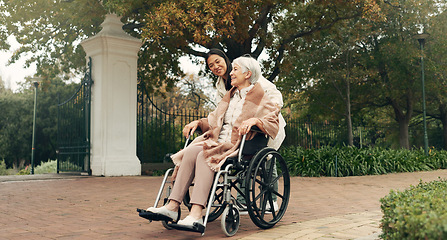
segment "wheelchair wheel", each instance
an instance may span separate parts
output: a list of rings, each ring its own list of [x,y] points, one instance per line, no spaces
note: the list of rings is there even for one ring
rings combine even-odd
[[[246,174],[245,189],[247,209],[251,219],[258,227],[265,229],[273,227],[284,215],[287,208],[290,194],[290,178],[286,163],[280,154],[275,150],[271,148],[264,148],[256,153],[252,159]],[[274,169],[276,165],[277,171],[277,177]],[[273,203],[276,197],[277,206]]]
[[[222,214],[221,221],[221,227],[226,236],[231,236],[235,235],[239,228],[240,220],[239,210],[231,204],[226,206]]]

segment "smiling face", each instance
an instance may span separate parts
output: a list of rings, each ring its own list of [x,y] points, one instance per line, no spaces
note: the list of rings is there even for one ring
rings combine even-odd
[[[218,55],[214,54],[208,58],[207,63],[208,66],[212,72],[214,74],[220,77],[224,77],[225,74],[227,70],[227,66],[225,60],[225,59]]]
[[[245,73],[242,72],[242,68],[237,64],[233,64],[233,68],[231,72],[230,71],[231,81],[231,85],[236,87],[240,90],[251,85],[249,79],[251,75],[251,73],[250,71],[246,71]]]

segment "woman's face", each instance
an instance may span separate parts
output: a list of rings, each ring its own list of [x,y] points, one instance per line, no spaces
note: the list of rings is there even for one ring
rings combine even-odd
[[[227,66],[224,58],[218,55],[214,54],[207,59],[208,68],[209,67],[213,74],[222,77],[224,76],[227,70]]]
[[[245,73],[242,72],[242,68],[238,65],[237,64],[233,64],[233,68],[231,72],[230,71],[231,81],[231,85],[236,87],[240,90],[251,85],[249,79],[251,75],[251,73],[250,71],[246,71]]]

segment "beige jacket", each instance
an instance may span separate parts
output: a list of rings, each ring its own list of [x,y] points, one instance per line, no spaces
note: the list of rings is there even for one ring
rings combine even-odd
[[[258,81],[264,90],[266,94],[270,97],[271,101],[276,104],[282,109],[283,103],[282,93],[278,90],[274,84],[266,79],[262,75]],[[276,137],[269,139],[268,146],[278,150],[285,138],[286,137],[285,130],[286,123],[281,113],[279,115],[279,131]],[[216,105],[219,103],[222,98],[227,92],[222,77],[219,77],[216,83],[217,92],[215,101]]]

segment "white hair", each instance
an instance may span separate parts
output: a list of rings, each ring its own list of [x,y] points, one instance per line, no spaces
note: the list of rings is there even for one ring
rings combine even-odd
[[[251,84],[255,84],[257,82],[261,75],[261,68],[259,62],[255,59],[251,57],[247,56],[243,56],[236,58],[232,63],[233,65],[236,64],[240,66],[243,73],[249,71],[252,73],[250,78],[249,80]]]

